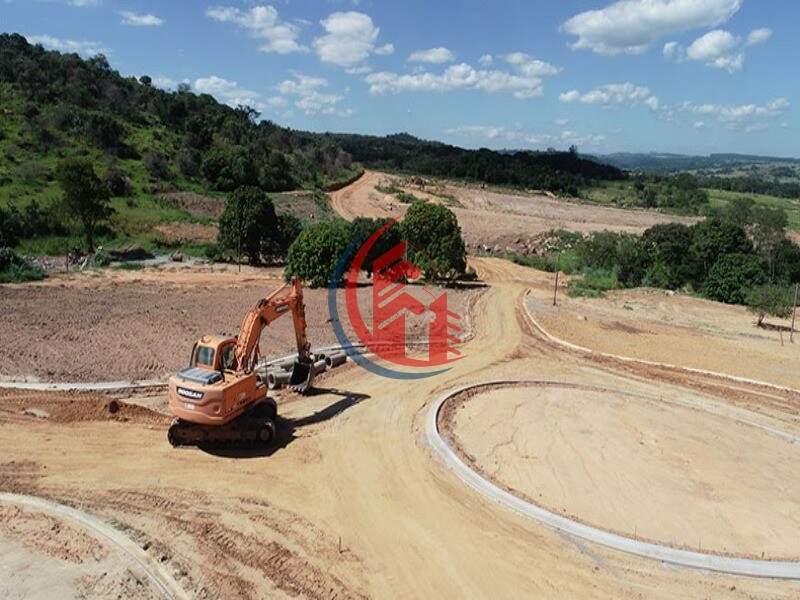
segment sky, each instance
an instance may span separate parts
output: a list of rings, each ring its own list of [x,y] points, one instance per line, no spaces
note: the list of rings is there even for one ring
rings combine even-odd
[[[101,51],[122,75],[149,75],[157,86],[173,90],[180,82],[231,105],[248,104],[276,123],[298,129],[384,135],[401,132],[471,148],[564,149],[574,144],[583,152],[671,152],[689,154],[731,152],[800,157],[800,78],[796,67],[800,51],[800,3],[795,0],[415,0],[273,0],[270,4],[238,0],[0,0],[0,31],[19,33],[47,48],[90,56]]]

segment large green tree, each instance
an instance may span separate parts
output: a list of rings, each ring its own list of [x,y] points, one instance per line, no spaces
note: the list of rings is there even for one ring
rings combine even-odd
[[[742,304],[751,288],[764,284],[767,277],[758,258],[751,254],[732,253],[721,256],[712,267],[705,281],[703,292],[707,297],[722,302],[733,304]]]
[[[418,201],[411,204],[402,222],[402,233],[408,244],[408,255],[411,261],[422,270],[427,280],[454,279],[464,273],[466,268],[466,253],[460,227],[454,213],[444,205]]]
[[[715,218],[711,218],[700,222],[692,226],[692,241],[690,250],[694,266],[693,270],[696,285],[701,285],[718,259],[727,254],[752,254],[753,246],[744,228],[738,225]]]
[[[332,221],[325,221],[307,226],[289,248],[285,273],[287,279],[292,276],[299,276],[311,287],[321,287],[327,285],[332,279],[336,268],[342,256],[347,249],[351,242],[349,224],[345,221],[339,219]],[[342,275],[334,284],[339,286],[343,279]]]
[[[747,306],[750,311],[757,316],[757,325],[762,326],[764,318],[768,315],[780,318],[786,318],[791,315],[794,301],[793,296],[792,289],[787,286],[771,285],[756,286],[747,293],[745,300]]]
[[[240,187],[227,197],[224,211],[220,218],[219,225],[218,243],[223,249],[230,250],[239,254],[243,253],[247,255],[250,264],[257,264],[261,261],[262,247],[271,245],[278,235],[277,218],[273,204],[263,191],[254,187]]]
[[[75,157],[65,159],[58,164],[56,171],[56,178],[63,191],[63,203],[68,215],[80,223],[84,234],[88,251],[92,252],[94,248],[95,233],[98,224],[109,218],[113,212],[107,187],[96,174],[91,160],[84,158]]]

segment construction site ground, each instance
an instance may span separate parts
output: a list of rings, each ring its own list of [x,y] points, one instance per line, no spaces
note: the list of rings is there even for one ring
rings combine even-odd
[[[0,496],[0,594],[6,597],[159,596],[158,580],[199,598],[259,597],[712,598],[798,598],[799,581],[737,576],[679,567],[604,547],[557,531],[491,501],[458,479],[430,448],[425,435],[426,412],[441,395],[464,384],[495,380],[528,381],[455,397],[447,406],[442,433],[471,466],[526,499],[596,527],[674,547],[742,557],[798,559],[798,446],[788,441],[799,434],[800,376],[773,363],[796,364],[800,343],[781,345],[778,331],[758,331],[744,312],[682,296],[636,290],[597,300],[559,299],[560,307],[552,308],[553,277],[497,258],[470,258],[484,288],[457,291],[453,303],[468,319],[471,334],[460,348],[464,356],[445,373],[428,379],[391,381],[351,364],[321,376],[314,396],[279,395],[278,442],[262,450],[172,449],[166,441],[166,397],[159,389],[120,394],[3,390],[0,394],[0,493],[17,494],[17,504]],[[183,364],[198,334],[237,326],[245,307],[277,282],[278,271],[214,269],[106,273],[0,288],[2,342],[13,349],[0,357],[0,374],[46,378],[133,378],[164,373]],[[333,341],[323,295],[307,300],[311,342]],[[333,207],[343,215],[371,214],[375,195],[352,207],[365,178],[335,195]],[[146,557],[140,563],[87,524],[97,521],[133,541]],[[50,371],[26,371],[42,361],[14,357],[12,352],[44,352],[49,345],[66,348]],[[86,514],[88,521],[51,514],[24,503],[23,496],[48,499]],[[731,379],[682,367],[715,371],[768,384]],[[633,362],[622,357],[641,358],[670,365]],[[473,222],[494,219],[493,207]],[[466,236],[478,230],[462,220]],[[634,212],[633,219],[662,217]],[[288,327],[282,344],[291,349]]]

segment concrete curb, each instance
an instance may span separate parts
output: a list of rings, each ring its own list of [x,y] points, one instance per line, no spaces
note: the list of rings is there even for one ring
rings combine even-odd
[[[65,519],[93,532],[106,540],[127,556],[148,578],[163,598],[188,600],[189,596],[178,582],[166,571],[165,567],[150,557],[132,540],[116,529],[101,520],[86,513],[59,503],[36,497],[18,494],[0,492],[0,502],[16,505],[39,511]]]
[[[719,572],[734,575],[777,579],[800,580],[800,562],[759,560],[728,557],[691,551],[640,541],[587,525],[549,511],[519,498],[486,479],[463,462],[441,436],[438,427],[438,415],[444,403],[455,395],[471,389],[498,385],[521,384],[557,384],[562,382],[503,380],[494,380],[461,386],[446,393],[434,402],[427,413],[426,422],[426,436],[428,443],[445,464],[466,484],[489,499],[524,516],[535,520],[564,533],[620,551],[670,564],[701,570]]]

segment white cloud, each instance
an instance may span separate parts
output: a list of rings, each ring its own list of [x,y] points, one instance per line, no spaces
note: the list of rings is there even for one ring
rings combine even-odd
[[[395,50],[392,44],[375,47],[380,30],[374,24],[370,16],[361,12],[350,11],[333,13],[320,22],[327,34],[314,39],[314,46],[321,61],[344,67],[353,67],[358,66],[372,54],[390,54]]]
[[[577,90],[570,90],[560,94],[559,97],[560,100],[565,103],[571,103],[580,98],[580,92]]]
[[[41,45],[46,49],[55,50],[64,53],[76,53],[85,56],[93,56],[99,54],[109,54],[110,50],[106,49],[101,43],[93,41],[64,39],[55,37],[48,35],[26,35],[25,37],[30,44]]]
[[[209,18],[221,22],[233,23],[245,30],[253,37],[264,41],[263,45],[258,49],[264,52],[283,54],[308,50],[298,42],[299,30],[298,25],[281,21],[276,9],[268,5],[257,5],[245,11],[235,7],[226,7],[218,6],[207,9],[206,14]]]
[[[214,96],[217,100],[233,107],[240,105],[246,105],[255,108],[259,110],[263,110],[264,106],[258,99],[260,95],[256,92],[242,88],[234,81],[227,80],[217,76],[213,75],[205,78],[198,78],[193,85],[196,91]]]
[[[526,147],[559,146],[568,146],[574,144],[580,146],[597,147],[602,146],[606,138],[603,134],[589,134],[583,135],[571,130],[565,130],[556,134],[548,133],[528,132],[515,128],[511,129],[501,126],[465,125],[444,130],[449,135],[466,138],[479,139],[495,142],[495,147],[499,142],[507,146]]]
[[[790,109],[790,103],[787,98],[781,97],[772,100],[762,105],[755,104],[733,105],[707,104],[697,104],[687,101],[678,106],[678,110],[689,114],[713,117],[731,129],[742,129],[746,131],[756,131],[768,127],[765,121],[776,119],[784,115]]]
[[[746,45],[749,46],[757,45],[763,43],[767,41],[771,38],[772,34],[772,30],[768,28],[759,28],[751,31],[747,38]]]
[[[701,129],[705,127],[705,123],[702,121],[696,121],[695,123],[694,121],[693,128],[696,129]]]
[[[527,76],[534,77],[552,76],[559,73],[561,69],[551,64],[536,59],[522,52],[516,52],[504,56],[506,62],[512,65],[520,72]]]
[[[177,88],[178,84],[181,83],[189,84],[190,82],[187,78],[179,82],[171,78],[163,76],[152,77],[152,85],[155,87],[166,90],[171,90]]]
[[[629,82],[604,85],[582,94],[576,90],[565,92],[560,95],[560,101],[570,103],[580,99],[580,103],[600,105],[606,107],[614,105],[626,105],[633,106],[642,104],[654,111],[659,110],[659,99],[653,95],[647,87],[638,86]]]
[[[99,6],[102,0],[69,0],[69,4],[73,6],[80,7]]]
[[[487,67],[491,65],[492,65],[493,61],[494,60],[492,55],[490,54],[485,54],[480,57],[478,62],[482,66]]]
[[[652,43],[667,35],[698,28],[717,25],[726,21],[740,9],[743,0],[619,0],[602,9],[587,11],[574,16],[563,24],[562,29],[578,38],[572,45],[572,49],[589,49],[599,54],[615,55],[623,53],[640,54],[646,51]]]
[[[664,44],[662,52],[663,56],[668,60],[679,62],[683,62],[685,55],[685,49],[677,42],[671,41]]]
[[[308,115],[322,114],[346,117],[352,114],[352,109],[338,109],[338,104],[345,98],[341,95],[324,93],[320,90],[328,86],[328,82],[325,78],[308,76],[295,72],[292,79],[285,80],[276,87],[283,96],[295,96],[294,105]]]
[[[570,120],[561,118],[562,119],[557,119],[554,121],[556,125],[560,126],[564,126],[570,123],[569,122],[569,121]]]
[[[157,27],[164,24],[164,20],[152,14],[140,14],[129,11],[121,11],[122,20],[122,24],[131,26],[146,27]]]
[[[374,53],[377,55],[390,55],[394,53],[395,49],[393,43],[387,43],[379,47],[375,48]]]
[[[444,47],[438,47],[425,50],[416,51],[411,54],[408,59],[411,62],[416,62],[434,64],[440,64],[455,61],[455,55],[448,49]]]
[[[709,32],[698,38],[687,48],[686,54],[690,59],[702,62],[708,66],[727,70],[731,72],[741,70],[744,60],[744,54],[738,51],[741,41],[728,31],[718,29]]]
[[[402,74],[391,72],[379,72],[368,75],[365,80],[370,86],[370,94],[377,95],[414,91],[437,92],[445,92],[457,90],[480,90],[490,93],[510,93],[519,100],[543,96],[543,78],[559,73],[560,69],[548,63],[534,59],[526,54],[517,52],[504,56],[504,61],[513,66],[514,73],[497,69],[477,69],[465,63],[461,63],[449,66],[442,73],[431,73],[420,67],[415,68],[411,74]],[[440,52],[438,58],[444,58],[444,54]],[[488,59],[480,62],[489,63]],[[447,50],[443,48],[435,50]]]
[[[364,78],[370,86],[370,93],[374,95],[393,93],[421,91],[430,92],[445,92],[457,90],[480,90],[491,93],[504,92],[511,93],[517,98],[522,99],[535,97],[543,95],[543,83],[541,78],[524,76],[497,70],[482,70],[476,69],[465,63],[449,66],[442,74],[425,72],[410,74],[401,74],[390,72],[373,73]]]

